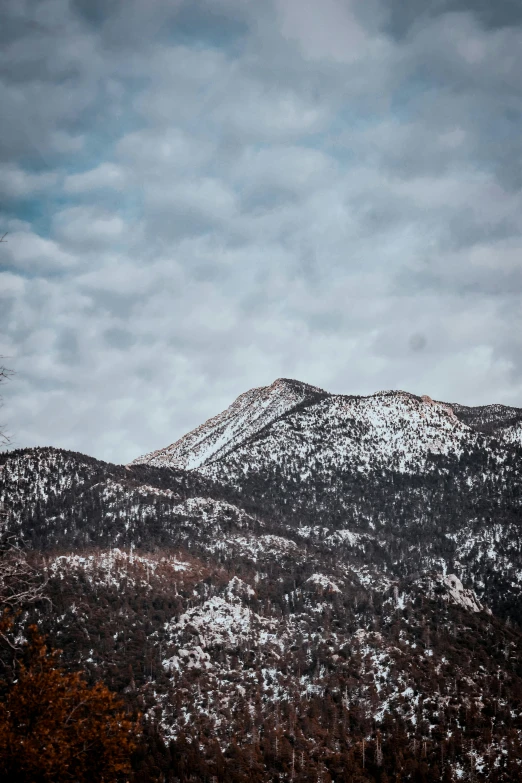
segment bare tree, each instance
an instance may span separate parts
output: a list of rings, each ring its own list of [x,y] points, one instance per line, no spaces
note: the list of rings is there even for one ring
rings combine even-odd
[[[9,370],[0,364],[0,384],[5,381],[12,375],[12,371]],[[7,445],[9,442],[9,438],[6,433],[2,425],[0,423],[0,445]],[[7,240],[4,238],[8,235],[6,231],[0,238],[0,243],[7,243]],[[1,395],[0,398],[0,408],[2,403],[1,400]],[[4,357],[0,357],[1,360]]]
[[[13,536],[4,535],[0,545],[0,609],[6,609],[15,610],[40,599],[44,585],[41,570],[33,566],[29,561],[26,553]]]
[[[32,565],[20,537],[13,534],[9,529],[9,515],[8,506],[0,499],[0,618],[6,613],[11,615],[26,606],[42,599],[46,583],[41,569]],[[0,465],[0,483],[5,467]],[[0,638],[7,640],[0,626]]]
[[[13,372],[4,366],[0,364],[0,384],[4,383],[12,376]],[[9,445],[10,439],[5,429],[4,425],[0,425],[0,445]],[[0,395],[0,408],[2,404],[2,399]],[[1,359],[4,357],[0,357],[0,361]]]
[[[5,531],[7,524],[7,512],[2,497],[3,493],[0,493],[0,560],[2,555],[2,542],[5,537]],[[8,445],[10,440],[5,431],[4,427],[0,424],[0,446]],[[1,365],[0,366],[0,384],[6,381],[11,375],[11,371]],[[0,465],[0,489],[1,489],[4,467],[3,465]],[[2,592],[1,585],[1,575],[0,578],[0,597]],[[2,404],[2,399],[0,395],[0,408]],[[1,597],[0,599],[0,608],[1,606]]]
[[[13,537],[8,536],[4,533],[0,546],[0,640],[15,654],[21,650],[20,642],[9,632],[12,625],[12,618],[16,617],[18,613],[29,605],[41,600],[48,600],[43,594],[46,584],[46,580],[43,576],[42,571],[32,565],[23,549]]]
[[[7,614],[12,614],[23,607],[41,599],[45,584],[41,571],[32,566],[23,547],[23,543],[9,531],[9,512],[0,492],[0,619]],[[0,384],[6,382],[12,374],[12,371],[0,364]],[[7,445],[10,441],[4,427],[0,426],[0,445]],[[4,633],[0,622],[0,636],[9,646],[13,646]],[[0,464],[0,490],[2,482],[5,466]]]

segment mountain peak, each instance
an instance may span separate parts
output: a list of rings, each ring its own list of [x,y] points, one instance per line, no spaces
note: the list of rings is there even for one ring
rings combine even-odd
[[[270,386],[264,387],[258,387],[259,391],[266,389],[279,391],[280,390],[287,390],[289,389],[295,391],[299,390],[306,394],[316,395],[315,394],[329,395],[329,393],[320,388],[304,382],[294,379],[281,377],[275,380]]]
[[[292,379],[278,378],[269,386],[252,388],[238,397],[229,408],[212,418],[169,446],[138,458],[132,464],[148,464],[159,467],[167,466],[191,470],[214,461],[247,440],[273,421],[303,402],[310,401],[329,395],[320,388]]]
[[[473,429],[484,432],[505,431],[505,440],[520,442],[522,429],[522,410],[500,406],[474,408],[437,401],[426,394],[421,396],[401,390],[383,390],[367,396],[331,394],[320,388],[295,379],[279,377],[269,385],[253,388],[243,393],[226,409],[167,447],[138,458],[132,464],[147,464],[157,467],[165,466],[188,470],[203,469],[212,471],[225,456],[241,448],[245,453],[245,444],[270,426],[273,437],[282,440],[272,447],[283,450],[288,437],[287,414],[300,416],[303,404],[311,417],[303,430],[303,437],[314,439],[312,432],[321,432],[335,421],[341,425],[342,438],[337,445],[338,457],[341,461],[356,453],[363,458],[361,436],[354,436],[350,422],[357,421],[367,434],[366,455],[363,460],[401,458],[403,466],[408,462],[417,464],[417,456],[430,452],[459,453],[465,441],[472,441]]]

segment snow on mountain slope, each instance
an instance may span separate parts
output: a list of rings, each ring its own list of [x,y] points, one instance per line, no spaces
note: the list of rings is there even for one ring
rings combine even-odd
[[[252,638],[255,632],[257,639],[257,644],[266,643],[271,631],[276,625],[276,621],[263,618],[253,612],[236,597],[230,594],[227,598],[213,596],[200,605],[188,611],[166,626],[167,633],[171,635],[172,641],[176,640],[176,633],[180,636],[187,631],[196,643],[194,658],[201,658],[201,652],[216,646],[232,650],[242,643],[252,644]],[[179,667],[178,661],[176,657],[164,662],[166,668]],[[177,654],[183,657],[183,649]],[[208,662],[209,657],[207,652],[206,657]],[[210,667],[210,663],[204,668]]]
[[[233,773],[242,763],[247,780],[386,780],[420,780],[444,758],[445,768],[434,772],[429,781],[486,779],[492,783],[518,783],[522,766],[522,635],[522,551],[522,471],[517,410],[495,405],[472,410],[395,390],[364,397],[332,395],[293,381],[283,380],[241,396],[229,409],[170,447],[128,466],[109,465],[82,455],[53,449],[19,450],[0,456],[0,500],[7,510],[6,531],[23,539],[53,611],[34,605],[27,610],[75,669],[82,666],[94,680],[102,680],[137,705],[168,748],[169,757],[203,770],[199,778],[176,768],[174,780],[239,780]],[[151,733],[154,765],[159,746]]]
[[[445,575],[437,573],[432,581],[431,577],[419,580],[418,586],[422,588],[429,597],[433,598],[437,597],[444,601],[461,607],[470,612],[478,613],[485,610],[486,612],[491,613],[489,609],[484,607],[473,590],[464,588],[460,579],[454,574]]]
[[[298,743],[295,759],[301,770],[318,749],[322,758],[339,758],[339,747],[365,743],[366,765],[388,741],[394,757],[414,746],[434,766],[457,732],[461,740],[451,767],[466,770],[463,780],[477,780],[475,758],[469,759],[470,746],[487,759],[487,780],[503,783],[518,782],[522,717],[519,707],[521,653],[518,632],[496,620],[456,575],[436,573],[413,579],[377,581],[367,568],[356,571],[332,559],[288,569],[248,567],[237,557],[241,578],[231,564],[193,557],[185,551],[149,552],[115,549],[54,556],[44,562],[54,611],[42,615],[75,670],[80,665],[137,704],[166,743],[186,742],[185,763],[192,745],[203,760],[217,748],[221,759],[237,746],[245,748],[245,773],[261,782],[292,778],[292,743],[282,755],[286,736]],[[286,778],[271,770],[254,778],[250,766],[253,737],[288,761]],[[493,774],[507,754],[517,762],[513,773],[496,778]],[[233,773],[216,780],[235,780]],[[239,764],[234,754],[230,766]],[[308,780],[322,779],[315,773]]]
[[[299,466],[301,481],[316,475],[330,468],[356,470],[366,473],[385,467],[402,472],[421,472],[428,453],[459,456],[466,447],[474,446],[481,436],[457,418],[449,406],[402,392],[381,392],[367,397],[329,396],[274,421],[262,433],[228,453],[202,465],[198,470],[209,478],[234,482],[234,476],[248,471],[263,471],[263,467],[268,461],[289,466],[295,471]]]
[[[253,389],[243,394],[226,410],[169,446],[136,459],[131,465],[144,464],[196,470],[205,475],[222,481],[230,461],[241,461],[244,470],[252,470],[260,460],[298,460],[305,465],[302,479],[308,477],[311,460],[338,465],[352,465],[364,473],[385,466],[403,472],[417,472],[422,469],[423,460],[430,453],[459,456],[466,447],[472,448],[487,435],[500,436],[505,443],[522,442],[522,409],[498,405],[471,407],[434,401],[427,395],[421,397],[401,391],[382,391],[366,397],[329,394],[315,387],[293,380],[279,379],[270,386]]]
[[[503,429],[499,431],[499,434],[504,441],[511,444],[518,445],[522,446],[522,419],[514,424]]]
[[[118,548],[107,551],[101,551],[95,554],[69,554],[56,556],[50,559],[46,567],[46,578],[57,577],[63,580],[65,574],[74,575],[81,574],[86,581],[95,586],[102,585],[106,586],[111,585],[119,589],[123,587],[135,589],[138,584],[148,590],[151,590],[151,578],[171,579],[173,574],[194,570],[194,564],[182,560],[177,556],[155,556],[151,554],[145,556],[132,551],[128,552]]]
[[[215,531],[219,529],[218,524],[221,522],[229,522],[233,521],[238,528],[247,527],[249,522],[253,522],[252,518],[239,508],[224,501],[215,500],[210,498],[194,497],[196,498],[190,498],[183,502],[172,507],[172,513],[182,515],[192,520],[197,522],[200,527],[214,527]]]
[[[217,459],[259,431],[268,424],[304,401],[326,395],[321,389],[297,381],[286,379],[278,379],[270,386],[251,389],[239,396],[229,408],[206,422],[171,445],[136,459],[131,464],[147,464],[159,467],[169,466],[190,470]]]

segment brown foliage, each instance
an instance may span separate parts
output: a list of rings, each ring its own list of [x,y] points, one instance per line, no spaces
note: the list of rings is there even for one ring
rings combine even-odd
[[[84,680],[81,673],[69,673],[60,667],[56,650],[48,650],[36,627],[31,625],[29,642],[25,650],[25,663],[17,663],[17,680],[6,688],[4,700],[0,705],[0,779],[6,783],[65,783],[69,782],[110,783],[126,780],[131,770],[130,759],[138,732],[137,722],[129,718],[123,705],[105,685],[99,683],[91,687]]]

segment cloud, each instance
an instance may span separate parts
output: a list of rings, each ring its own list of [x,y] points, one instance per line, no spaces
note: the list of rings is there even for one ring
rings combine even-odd
[[[94,206],[77,206],[67,208],[57,212],[53,219],[53,234],[62,246],[75,251],[80,255],[96,249],[112,246],[122,239],[127,226],[122,217],[116,213],[111,214]]]
[[[499,0],[493,4],[486,0],[445,0],[420,7],[416,0],[391,0],[382,6],[384,11],[383,17],[386,21],[386,29],[401,40],[418,27],[430,27],[436,18],[451,13],[466,13],[473,17],[484,29],[501,29],[522,26],[522,10],[520,6],[510,0]]]
[[[2,266],[8,267],[14,272],[22,275],[39,276],[70,270],[77,262],[77,258],[66,252],[57,242],[39,236],[31,231],[28,227],[21,226],[16,230],[10,231],[8,235],[8,245],[2,253]]]
[[[105,161],[95,168],[81,173],[68,175],[65,179],[64,184],[64,191],[71,194],[77,194],[108,189],[122,190],[125,186],[125,177],[121,168],[114,164]]]
[[[359,59],[370,43],[370,37],[359,23],[353,9],[354,3],[337,0],[324,0],[320,5],[311,0],[277,0],[276,4],[282,34],[285,38],[294,39],[298,42],[305,57],[316,59],[329,59],[349,64]]]
[[[401,388],[463,403],[522,403],[521,292],[520,72],[522,20],[508,3],[439,3],[422,11],[417,3],[283,2],[258,3],[233,0],[141,3],[45,0],[34,6],[4,3],[4,48],[0,57],[0,97],[4,120],[0,151],[1,222],[10,242],[0,247],[0,354],[10,356],[18,375],[6,391],[5,417],[17,445],[55,444],[122,462],[173,440],[223,408],[245,389],[292,376],[337,392],[370,393],[380,388]]]
[[[23,199],[43,191],[48,190],[57,182],[57,175],[52,172],[33,173],[25,171],[17,166],[5,164],[0,167],[0,196],[6,199]]]

